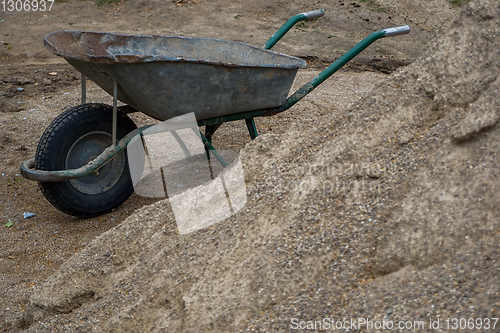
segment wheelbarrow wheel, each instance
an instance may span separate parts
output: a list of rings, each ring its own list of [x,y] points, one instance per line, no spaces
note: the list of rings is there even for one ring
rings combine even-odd
[[[42,136],[36,150],[35,161],[35,169],[48,171],[75,169],[85,165],[112,144],[112,109],[109,105],[101,104],[83,104],[67,110],[54,119]],[[44,195],[54,207],[70,215],[81,217],[89,217],[104,214],[121,205],[134,191],[125,150],[121,152],[97,171],[82,178],[59,182],[39,182],[39,187]],[[133,121],[126,115],[118,112],[117,123],[117,140],[137,128]]]

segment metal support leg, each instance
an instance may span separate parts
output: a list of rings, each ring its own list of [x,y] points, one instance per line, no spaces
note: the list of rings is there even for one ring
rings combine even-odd
[[[245,119],[246,124],[251,138],[253,141],[258,135],[258,133],[256,128],[255,123],[253,118],[249,118],[251,119]]]
[[[205,148],[207,152],[208,157],[210,157],[210,152],[212,152],[212,153],[225,169],[228,165],[227,163],[212,145],[210,141],[197,129],[193,128],[192,130],[196,132],[195,133],[200,135],[203,142],[205,146]]]
[[[113,147],[117,146],[116,145],[117,125],[117,82],[115,81],[113,81],[113,118],[112,133]]]
[[[206,125],[205,128],[205,137],[210,143],[212,142],[212,138],[215,132],[222,124],[223,123],[217,123],[219,124],[210,125]],[[207,158],[210,159],[210,156],[208,147],[205,144],[205,149],[207,154]]]
[[[205,128],[205,136],[207,140],[207,141],[211,143],[213,133],[212,130],[212,125],[206,125]],[[205,145],[205,149],[208,161],[209,159],[210,161],[210,153],[209,149],[207,145]]]
[[[81,100],[81,104],[85,104],[86,102],[86,78],[84,74],[81,74],[81,85],[82,91]]]

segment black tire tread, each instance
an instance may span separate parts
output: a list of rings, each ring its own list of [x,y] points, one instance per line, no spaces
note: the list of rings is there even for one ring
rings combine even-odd
[[[87,103],[70,108],[58,115],[45,130],[38,144],[35,155],[35,170],[54,171],[56,170],[49,170],[51,156],[43,153],[47,147],[57,144],[58,138],[57,133],[71,124],[74,119],[77,119],[95,109],[100,109],[105,112],[110,112],[112,115],[112,107],[108,105],[99,103]],[[80,217],[90,217],[103,214],[112,210],[114,207],[98,213],[86,213],[78,210],[72,209],[60,201],[51,191],[44,187],[44,183],[39,182],[39,187],[46,198],[54,207],[63,212],[70,215]],[[125,124],[129,131],[136,129],[137,127],[133,121],[125,114],[118,112],[118,119],[117,123]],[[127,197],[133,193],[133,187]]]

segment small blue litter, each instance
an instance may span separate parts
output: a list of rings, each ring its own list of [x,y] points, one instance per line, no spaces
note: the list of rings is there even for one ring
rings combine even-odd
[[[23,214],[23,218],[26,219],[28,219],[36,216],[36,214],[28,212],[24,212]]]

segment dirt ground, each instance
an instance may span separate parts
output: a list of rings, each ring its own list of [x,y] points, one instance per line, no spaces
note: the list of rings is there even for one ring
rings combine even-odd
[[[412,26],[412,33],[404,38],[382,40],[365,52],[344,70],[335,76],[340,88],[351,93],[333,96],[340,110],[396,68],[410,63],[420,56],[426,44],[437,30],[451,22],[458,8],[445,1],[422,1],[402,2],[397,7],[385,1],[367,1],[355,2],[333,1],[326,3],[319,1],[230,1],[208,0],[184,1],[129,1],[98,6],[92,1],[75,1],[55,2],[50,12],[18,12],[0,11],[0,292],[0,331],[11,331],[19,319],[33,287],[40,284],[70,256],[82,248],[95,237],[117,225],[138,208],[156,201],[134,195],[114,212],[91,219],[78,219],[58,211],[45,200],[36,183],[22,178],[19,174],[19,166],[24,160],[34,157],[38,140],[52,119],[66,108],[79,104],[80,92],[79,73],[61,59],[50,54],[43,46],[43,37],[50,32],[62,29],[74,29],[131,33],[213,37],[261,45],[289,16],[301,12],[325,7],[326,13],[324,18],[298,25],[276,46],[276,50],[307,59],[310,69],[321,69],[337,58],[365,36],[378,29],[407,24]],[[232,123],[222,127],[214,138],[216,147],[238,151],[250,140],[243,123]],[[301,114],[298,107],[289,112],[273,118],[258,119],[257,126],[260,133],[283,133],[293,122],[300,121],[309,115]],[[88,100],[111,103],[111,98],[90,83]],[[138,125],[153,123],[154,119],[135,113],[132,117]],[[34,213],[35,217],[23,219],[24,212]],[[326,97],[317,95],[318,101]]]

